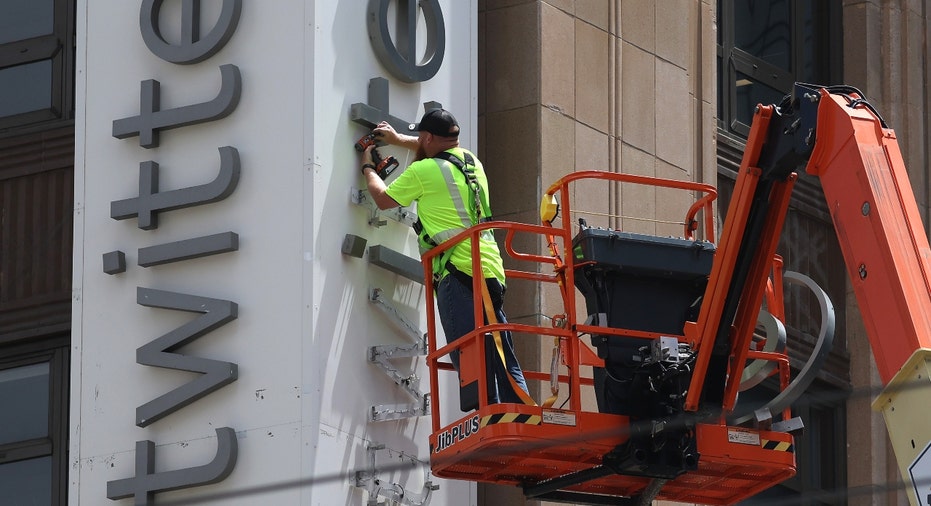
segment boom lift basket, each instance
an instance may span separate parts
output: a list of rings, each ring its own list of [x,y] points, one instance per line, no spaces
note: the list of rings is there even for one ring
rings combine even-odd
[[[714,244],[694,237],[700,227],[705,238],[715,238],[713,208],[716,192],[710,185],[614,173],[581,170],[559,180],[547,190],[541,210],[544,226],[501,221],[478,224],[423,255],[425,280],[433,280],[432,257],[468,239],[473,249],[473,272],[482,272],[476,243],[482,230],[494,229],[504,235],[504,251],[515,264],[534,266],[524,270],[506,269],[508,281],[531,280],[557,287],[564,307],[551,327],[512,323],[484,324],[481,297],[474,298],[475,331],[445,346],[438,345],[432,282],[426,283],[432,430],[430,447],[432,473],[439,477],[520,486],[529,498],[595,504],[633,504],[642,497],[703,504],[726,505],[741,501],[796,474],[793,438],[789,433],[726,425],[720,413],[712,417],[681,409],[692,371],[688,364],[693,354],[682,329],[685,322],[695,320],[715,252]],[[439,374],[456,373],[447,355],[454,350],[481,350],[487,333],[507,330],[523,338],[556,339],[560,353],[559,373],[523,369],[531,387],[554,376],[560,387],[559,405],[487,404],[484,352],[471,352],[477,359],[460,363],[462,377],[478,380],[478,409],[450,420],[440,420],[459,400],[440,392]],[[679,190],[698,197],[685,214],[682,238],[663,238],[581,225],[574,235],[569,186],[580,179],[607,184],[643,185]],[[514,242],[517,235],[526,236],[549,245],[549,256],[516,252]],[[784,355],[757,353],[752,356],[788,364]],[[576,308],[576,287],[584,296],[586,309]],[[651,384],[657,378],[669,379],[666,386]],[[557,203],[564,217],[555,225]],[[597,353],[582,339],[590,335]],[[478,293],[480,280],[473,279],[473,293]],[[611,383],[630,379],[621,389]]]

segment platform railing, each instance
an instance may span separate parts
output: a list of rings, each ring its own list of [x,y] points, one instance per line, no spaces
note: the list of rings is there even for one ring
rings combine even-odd
[[[592,379],[581,377],[580,367],[603,365],[592,350],[579,337],[585,334],[615,335],[651,339],[659,334],[578,324],[574,278],[575,262],[572,249],[573,223],[568,217],[574,213],[570,200],[570,184],[591,179],[622,184],[645,185],[693,192],[697,197],[685,214],[682,222],[684,237],[694,241],[700,224],[705,238],[711,242],[715,237],[713,204],[717,194],[715,188],[705,184],[635,175],[593,171],[580,171],[565,176],[549,187],[544,194],[541,215],[548,200],[558,202],[558,212],[543,217],[543,226],[506,221],[495,221],[478,224],[456,235],[423,255],[429,352],[427,358],[430,376],[432,426],[434,432],[441,429],[441,400],[438,371],[454,371],[453,363],[443,360],[453,351],[471,347],[475,358],[466,363],[460,362],[460,374],[468,378],[478,378],[479,409],[488,405],[485,354],[479,352],[484,348],[484,335],[498,331],[509,331],[514,334],[556,338],[566,372],[555,375],[561,390],[565,384],[570,411],[582,411],[582,386],[592,386]],[[504,271],[508,280],[526,280],[557,285],[563,305],[551,319],[561,324],[549,327],[514,323],[485,324],[482,296],[473,296],[473,316],[476,323],[475,330],[449,344],[438,346],[432,259],[464,241],[471,240],[472,273],[483,273],[478,247],[480,237],[485,230],[504,232],[503,253],[508,259],[551,267],[551,273],[510,268]],[[514,245],[515,238],[522,235],[538,236],[549,248],[548,255],[519,252]],[[524,368],[524,375],[526,379],[546,381],[552,378],[553,373]],[[473,294],[480,294],[484,280],[479,276],[473,276]],[[563,215],[560,225],[553,225],[559,212]]]

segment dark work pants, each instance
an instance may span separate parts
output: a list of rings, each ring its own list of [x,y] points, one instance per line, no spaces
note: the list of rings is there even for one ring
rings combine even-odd
[[[447,340],[450,343],[474,330],[472,279],[461,273],[447,274],[436,286],[437,309]],[[514,390],[508,378],[508,373],[520,388],[527,392],[528,388],[520,366],[514,353],[510,332],[501,332],[505,364],[501,363],[493,338],[487,338],[484,342],[489,403],[505,402],[510,403],[524,403]],[[487,278],[486,283],[498,323],[506,323],[506,316],[502,309],[505,287],[495,278]],[[477,408],[477,391],[469,393],[464,390],[460,394],[460,404],[463,411]],[[454,366],[459,370],[459,353],[455,351],[450,354]]]

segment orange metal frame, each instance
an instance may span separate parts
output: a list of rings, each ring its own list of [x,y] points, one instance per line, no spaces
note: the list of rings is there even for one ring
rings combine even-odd
[[[517,324],[479,325],[475,331],[452,344],[437,348],[432,287],[427,283],[427,311],[433,435],[430,439],[433,474],[443,477],[528,486],[599,466],[603,456],[628,439],[632,422],[628,417],[584,410],[580,389],[593,383],[580,375],[580,367],[604,365],[580,339],[580,334],[607,334],[649,339],[658,337],[651,333],[578,324],[574,285],[574,262],[568,184],[584,179],[597,179],[617,183],[650,185],[696,192],[700,196],[685,214],[684,237],[693,238],[702,212],[704,238],[714,238],[713,186],[622,174],[587,171],[564,176],[547,190],[545,198],[555,199],[557,192],[563,216],[561,227],[546,221],[542,227],[502,221],[478,225],[424,255],[425,279],[432,279],[431,258],[466,238],[475,245],[480,231],[492,228],[505,231],[505,252],[514,259],[552,266],[552,274],[508,269],[507,277],[558,284],[564,307],[563,324],[549,328]],[[681,337],[697,354],[684,408],[688,411],[699,411],[712,357],[726,358],[720,419],[695,426],[699,458],[698,468],[665,483],[657,499],[708,504],[734,504],[795,474],[793,439],[788,433],[727,426],[723,417],[735,408],[742,372],[749,359],[776,361],[781,388],[789,384],[789,363],[785,354],[750,349],[757,316],[764,296],[773,315],[783,320],[781,261],[775,254],[796,174],[775,181],[771,173],[764,182],[759,164],[775,110],[772,106],[758,106],[697,321],[686,323]],[[817,116],[815,143],[805,171],[820,178],[883,383],[889,383],[915,350],[931,348],[931,251],[895,136],[855,93],[835,94],[821,88]],[[568,410],[529,405],[487,404],[482,346],[484,334],[491,330],[507,330],[523,334],[556,337],[566,371],[557,380],[568,387]],[[443,426],[438,374],[453,367],[441,359],[453,350],[471,348],[473,359],[461,362],[462,376],[479,380],[479,409]],[[642,495],[650,478],[614,474],[567,486],[564,491],[627,497]],[[512,247],[515,234],[541,234],[549,245],[550,256],[519,253]],[[760,244],[748,254],[741,251],[751,213],[765,192],[766,208],[754,224]],[[734,267],[741,256],[744,277],[734,283]],[[475,298],[474,321],[483,322],[480,298]],[[537,371],[524,372],[532,380],[546,380],[550,375]],[[481,272],[478,255],[473,254],[473,272]],[[727,357],[714,345],[727,342]],[[717,361],[713,374],[720,375],[721,363]],[[785,420],[792,415],[787,408],[782,414]],[[739,294],[727,293],[740,285]]]
[[[698,322],[686,322],[685,335],[690,345],[699,351],[685,405],[686,410],[697,411],[714,343],[704,340],[713,340],[718,333],[726,301],[735,295],[728,292],[736,260],[747,225],[754,192],[760,181],[760,169],[755,167],[766,138],[773,107],[759,107],[753,122],[722,232],[704,296]],[[794,174],[785,182],[775,183],[773,191],[772,211],[768,214],[761,239],[759,253],[755,258],[740,298],[741,302],[730,333],[730,349],[727,379],[722,407],[725,413],[734,410],[742,371],[745,366],[750,343],[768,280],[794,183],[797,178]]]
[[[626,184],[650,185],[693,192],[700,196],[685,214],[683,235],[693,240],[701,222],[705,238],[715,238],[713,204],[717,194],[711,185],[639,176],[585,170],[567,175],[549,187],[544,197],[559,195],[562,224],[531,225],[511,222],[493,222],[476,225],[423,255],[425,280],[432,280],[432,257],[469,238],[474,249],[481,231],[491,229],[505,232],[504,251],[513,259],[551,266],[552,273],[506,269],[509,280],[520,279],[557,284],[562,298],[564,325],[546,327],[512,323],[484,325],[482,301],[476,296],[473,309],[477,330],[450,344],[438,347],[432,283],[425,283],[429,342],[428,364],[430,372],[432,434],[430,440],[432,471],[438,477],[517,485],[533,484],[600,465],[602,456],[627,440],[631,421],[625,416],[588,411],[582,405],[582,386],[590,387],[593,380],[581,376],[581,366],[599,366],[604,364],[579,337],[585,334],[607,334],[652,339],[660,334],[580,324],[576,318],[575,269],[569,184],[586,178]],[[696,431],[700,458],[698,470],[684,474],[666,484],[657,499],[710,504],[734,504],[795,474],[794,442],[790,434],[712,424],[698,424]],[[557,376],[568,397],[566,410],[519,404],[487,404],[484,353],[479,353],[485,333],[503,329],[523,335],[548,336],[558,339],[566,372]],[[437,374],[454,370],[445,357],[456,348],[461,351],[460,376],[479,382],[479,408],[445,425],[440,419],[445,403]],[[568,487],[568,491],[603,495],[632,497],[641,494],[649,483],[649,478],[624,475],[611,475]],[[749,350],[749,335],[739,353],[741,359],[764,359],[779,362],[780,384],[788,385],[788,359],[783,355]],[[550,249],[550,255],[525,254],[515,250],[514,239],[519,234],[543,236]],[[532,380],[549,380],[550,373],[525,369],[525,376]],[[688,329],[678,338],[700,346],[700,339]],[[473,272],[481,272],[480,255],[473,254]],[[481,279],[473,279],[473,293],[479,293]],[[758,286],[757,310],[766,286]],[[771,264],[761,262],[757,270],[769,269]],[[716,254],[712,276],[719,262]],[[717,296],[709,283],[710,296]],[[781,221],[769,225],[781,226]]]
[[[879,118],[865,106],[851,107],[846,98],[821,90],[817,124],[818,140],[805,171],[820,177],[838,238],[883,384],[887,384],[916,350],[931,347],[931,251],[894,131],[883,127]]]

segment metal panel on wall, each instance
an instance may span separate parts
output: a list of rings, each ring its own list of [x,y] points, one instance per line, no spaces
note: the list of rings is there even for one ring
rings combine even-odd
[[[362,504],[403,494],[407,504],[475,504],[475,485],[431,479],[427,471],[429,418],[415,416],[385,421],[372,420],[372,406],[412,401],[411,396],[368,360],[370,347],[404,342],[406,335],[389,325],[369,296],[376,286],[413,326],[425,327],[422,286],[340,251],[344,235],[353,234],[416,259],[416,239],[405,224],[375,219],[351,197],[362,184],[353,142],[370,128],[352,106],[364,103],[407,123],[418,119],[426,102],[437,101],[457,112],[468,144],[476,131],[476,5],[474,1],[370,2],[336,1],[270,2],[250,0],[85,0],[78,3],[77,119],[70,505],[151,504],[174,500],[233,504]],[[373,48],[367,19],[373,13],[391,27],[399,16],[415,20],[404,36],[416,53],[437,52],[437,19],[460,28],[444,38],[443,62],[435,71],[390,69],[391,37]],[[422,356],[405,363],[414,376],[426,378]],[[393,151],[405,163],[411,154]],[[383,93],[369,93],[374,81]]]

